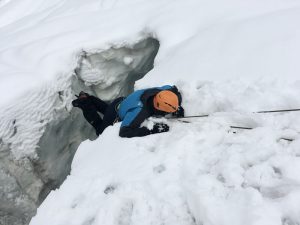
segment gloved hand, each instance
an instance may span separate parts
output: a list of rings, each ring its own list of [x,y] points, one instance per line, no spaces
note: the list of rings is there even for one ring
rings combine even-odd
[[[150,129],[150,133],[153,134],[157,133],[168,132],[169,130],[169,126],[167,124],[159,123],[155,123],[153,127],[151,131]]]
[[[174,113],[172,114],[175,116],[179,118],[185,117],[184,116],[184,110],[182,106],[179,106],[178,110]]]

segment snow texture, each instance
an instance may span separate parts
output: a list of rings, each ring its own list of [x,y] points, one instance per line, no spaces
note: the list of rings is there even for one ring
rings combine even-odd
[[[188,114],[209,113],[213,116],[205,119],[196,119],[191,123],[170,121],[171,133],[142,138],[118,139],[118,125],[107,129],[102,136],[93,142],[84,142],[75,156],[72,173],[58,190],[53,191],[41,206],[32,224],[151,224],[202,224],[206,225],[239,224],[272,224],[293,225],[300,224],[298,160],[299,156],[299,117],[297,113],[284,113],[265,115],[252,114],[253,111],[289,108],[299,108],[300,36],[300,2],[295,0],[255,0],[246,2],[239,0],[186,0],[121,0],[0,0],[0,7],[0,121],[0,223],[12,225],[27,224],[36,207],[52,189],[58,187],[68,174],[73,156],[80,142],[88,138],[93,139],[93,130],[84,120],[79,110],[71,108],[71,101],[79,90],[84,90],[108,100],[120,95],[126,95],[135,89],[176,83],[184,95],[184,106]],[[253,130],[229,130],[230,125],[254,127]],[[154,69],[147,73],[152,67],[154,57],[158,49],[158,43],[154,40],[159,40],[159,51],[155,59]]]

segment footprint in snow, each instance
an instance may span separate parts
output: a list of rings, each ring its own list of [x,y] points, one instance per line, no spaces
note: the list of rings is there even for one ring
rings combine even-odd
[[[119,214],[117,221],[117,224],[120,225],[130,225],[131,223],[133,212],[134,207],[133,202],[129,201],[125,201],[120,209]]]
[[[166,169],[166,167],[162,164],[159,165],[153,168],[154,173],[158,173],[159,174],[165,171]]]
[[[117,188],[116,185],[110,185],[106,186],[106,187],[104,191],[105,194],[112,194],[116,189]]]
[[[282,225],[300,225],[300,223],[294,221],[289,218],[282,218],[281,223],[282,221]]]
[[[94,224],[95,220],[95,218],[93,217],[91,218],[90,218],[83,223],[82,225],[90,225]]]

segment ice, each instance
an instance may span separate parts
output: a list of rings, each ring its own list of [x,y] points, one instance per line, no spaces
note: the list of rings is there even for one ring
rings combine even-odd
[[[1,137],[0,148],[0,168],[3,175],[3,180],[0,184],[0,189],[6,190],[0,196],[1,201],[7,205],[3,210],[4,217],[0,219],[0,223],[8,223],[27,224],[39,205],[43,201],[50,191],[59,187],[70,172],[73,157],[80,143],[87,138],[96,139],[95,131],[85,120],[80,110],[72,107],[71,102],[81,90],[100,97],[104,100],[109,101],[119,96],[124,96],[132,92],[135,81],[143,77],[147,72],[153,68],[153,61],[159,47],[159,42],[151,37],[128,46],[113,47],[106,50],[90,52],[80,53],[77,65],[69,76],[63,77],[56,81],[26,95],[14,106],[3,112],[0,124],[0,133]],[[123,56],[133,58],[133,63],[128,65],[122,60]],[[87,67],[83,61],[89,61],[91,66]],[[90,71],[99,71],[91,76]],[[108,77],[112,82],[106,82]],[[9,195],[13,195],[7,200]]]

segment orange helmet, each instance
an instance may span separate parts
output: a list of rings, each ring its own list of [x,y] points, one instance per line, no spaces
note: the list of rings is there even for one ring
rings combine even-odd
[[[171,91],[168,90],[164,90],[159,92],[154,96],[153,104],[154,102],[154,108],[156,108],[158,110],[170,113],[175,112],[178,110],[179,104],[178,96],[174,93]]]

